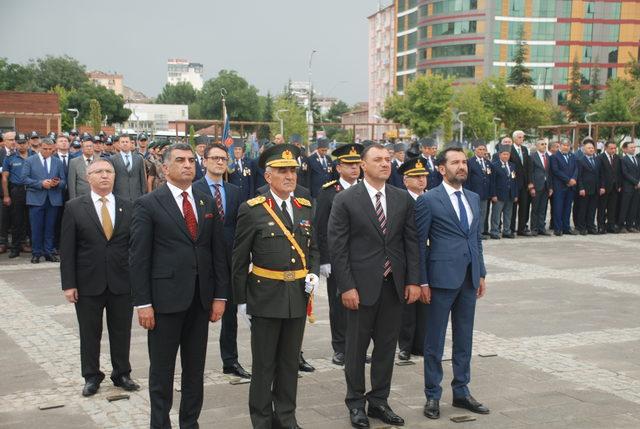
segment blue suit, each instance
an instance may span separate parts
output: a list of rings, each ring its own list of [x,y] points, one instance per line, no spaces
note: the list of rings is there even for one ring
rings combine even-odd
[[[239,188],[240,198],[240,202],[243,202],[253,197],[253,177],[249,158],[243,157],[241,161],[241,169],[238,168],[237,161],[232,162],[229,166],[228,182]]]
[[[332,175],[333,169],[332,158],[328,155],[325,156],[326,168],[322,165],[318,153],[313,153],[307,160],[309,169],[310,183],[310,192],[312,198],[318,198],[324,184],[332,180]]]
[[[259,157],[258,157],[251,160],[250,165],[251,172],[252,178],[252,184],[251,197],[254,197],[260,195],[258,189],[265,185],[266,185],[266,181],[264,177],[265,170],[259,167]]]
[[[403,179],[403,175],[399,173],[398,169],[401,164],[393,160],[391,163],[391,174],[387,182],[389,184],[398,188],[402,189],[406,189]]]
[[[51,256],[55,250],[55,228],[58,212],[63,203],[63,191],[66,186],[66,177],[62,161],[55,157],[51,156],[46,160],[49,166],[49,171],[47,172],[38,154],[29,157],[24,163],[21,174],[21,179],[27,188],[26,202],[29,207],[29,213],[32,236],[32,256]],[[51,179],[56,177],[61,179],[57,187],[49,189],[43,188],[42,183],[45,179]]]
[[[433,169],[427,158],[422,155],[420,156],[425,160],[425,166],[429,174],[427,180],[427,190],[431,190],[438,186],[442,183],[442,177],[437,168],[435,164],[435,159],[431,156],[431,160],[433,164]]]
[[[467,181],[463,184],[464,188],[478,194],[481,201],[486,201],[491,197],[490,192],[491,188],[492,168],[491,164],[488,160],[484,159],[484,171],[477,157],[473,156],[468,161],[468,176]]]
[[[565,156],[559,151],[550,157],[550,169],[553,179],[553,191],[554,217],[553,221],[554,225],[554,232],[560,232],[567,233],[571,230],[570,221],[572,204],[575,196],[575,190],[576,186],[568,186],[569,179],[573,179],[577,181],[578,171],[575,154],[569,153]]]
[[[486,277],[481,238],[479,196],[474,192],[463,190],[474,217],[467,229],[462,224],[443,184],[417,198],[415,211],[420,257],[420,276],[422,285],[428,284],[431,289],[431,304],[427,306],[427,333],[425,338],[424,353],[425,393],[427,398],[439,400],[442,394],[442,367],[441,363],[449,314],[451,314],[453,333],[453,368],[454,378],[452,382],[454,398],[462,398],[469,395],[468,384],[470,380],[470,366],[473,326],[475,312],[476,292],[480,285],[480,279]],[[431,245],[427,249],[427,239]]]

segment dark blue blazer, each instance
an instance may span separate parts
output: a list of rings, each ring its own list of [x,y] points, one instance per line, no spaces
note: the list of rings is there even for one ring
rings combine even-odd
[[[68,177],[68,172],[70,160],[74,158],[72,154],[71,153],[67,153],[67,164],[65,168],[64,169],[65,177]],[[57,158],[62,162],[62,160],[58,153],[52,155]],[[64,167],[64,163],[62,163],[63,165]]]
[[[312,198],[318,198],[324,184],[332,180],[333,169],[332,158],[328,155],[325,156],[327,167],[325,170],[320,162],[319,155],[315,153],[309,156],[307,160],[309,168],[309,175],[310,191]]]
[[[443,184],[421,195],[416,202],[415,212],[420,256],[420,282],[436,288],[449,289],[456,289],[461,286],[466,275],[468,265],[471,264],[471,278],[474,288],[479,288],[480,277],[486,277],[486,270],[483,257],[482,242],[481,238],[479,196],[474,192],[467,190],[463,191],[472,211],[473,217],[469,230],[465,232],[458,219],[451,201]],[[431,245],[427,249],[427,239]]]
[[[387,183],[393,186],[397,187],[401,189],[406,189],[406,188],[403,181],[403,175],[398,172],[398,167],[395,161],[391,161],[391,174],[388,180],[387,179]]]
[[[586,155],[584,155],[577,159],[578,174],[577,181],[577,189],[586,191],[586,195],[597,195],[600,188],[604,188],[604,184],[601,175],[601,161],[597,156],[593,156],[594,165],[591,165]]]
[[[51,163],[48,174],[46,171],[37,153],[27,158],[23,166],[21,178],[23,183],[27,186],[27,192],[26,201],[27,205],[40,206],[44,205],[48,196],[51,206],[63,206],[63,191],[66,185],[66,177],[63,166],[62,161],[54,156],[49,157],[47,161]],[[60,182],[58,186],[47,190],[42,187],[42,180],[49,179],[56,177],[60,178]]]
[[[442,177],[437,168],[435,164],[435,159],[432,159],[434,165],[432,169],[427,159],[422,155],[421,156],[425,161],[425,166],[428,172],[427,183],[427,190],[431,190],[438,186],[442,183]]]
[[[484,172],[476,156],[472,156],[468,161],[468,177],[463,186],[467,189],[479,195],[481,201],[488,200],[491,196],[491,182],[493,171],[491,162],[485,159],[484,161],[485,169]]]
[[[198,157],[197,155],[196,157],[196,174],[194,178],[194,182],[204,177],[205,173],[205,167],[199,162]]]
[[[231,259],[234,241],[238,209],[241,203],[240,198],[240,189],[236,186],[227,182],[223,182],[225,193],[226,210],[225,213],[223,227],[226,249],[227,250],[226,254],[228,265],[231,268]],[[213,196],[213,189],[207,184],[205,176],[193,183],[193,188],[202,193]]]
[[[228,181],[239,188],[240,196],[240,201],[243,202],[253,197],[253,176],[251,166],[251,162],[248,158],[244,157],[242,159],[242,171],[238,170],[236,160],[229,165],[229,170]]]
[[[569,153],[567,154],[568,158],[568,163],[565,159],[563,154],[559,151],[558,151],[550,157],[550,168],[553,178],[553,191],[556,192],[568,188],[567,182],[571,179],[577,180],[578,171],[575,154]]]
[[[497,197],[499,201],[505,202],[510,201],[512,202],[518,195],[518,190],[517,179],[515,176],[515,164],[511,162],[508,163],[511,174],[508,174],[507,170],[499,159],[497,162],[493,162],[492,165],[493,172],[492,173],[493,177],[491,183],[491,197]]]
[[[251,197],[254,197],[261,194],[258,189],[266,184],[264,177],[265,170],[259,167],[258,162],[260,157],[258,157],[251,160],[250,165],[251,172],[252,178],[252,182]]]

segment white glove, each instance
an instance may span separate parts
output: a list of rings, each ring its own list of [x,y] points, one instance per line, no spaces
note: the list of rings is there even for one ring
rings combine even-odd
[[[311,294],[319,283],[319,279],[317,275],[312,273],[308,273],[305,279],[305,292],[309,294]]]
[[[245,304],[239,304],[237,307],[237,313],[241,318],[247,325],[250,329],[251,325],[251,315],[247,314],[247,305]]]
[[[323,264],[319,266],[320,275],[326,278],[328,278],[331,274],[331,264]]]

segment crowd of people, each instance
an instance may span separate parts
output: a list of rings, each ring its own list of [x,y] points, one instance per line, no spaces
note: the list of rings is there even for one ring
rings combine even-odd
[[[312,153],[306,154],[300,136],[292,135],[287,144],[281,134],[260,147],[258,158],[249,159],[245,142],[237,141],[230,147],[199,136],[192,146],[181,142],[151,141],[145,136],[78,135],[76,131],[41,137],[36,133],[4,132],[1,143],[2,199],[0,250],[13,258],[30,251],[32,263],[59,262],[65,299],[75,304],[79,326],[84,397],[95,395],[105,377],[99,359],[103,314],[106,310],[114,385],[130,391],[141,388],[132,378],[129,359],[131,324],[135,309],[139,325],[148,330],[151,427],[169,427],[176,356],[180,350],[182,370],[180,426],[196,427],[203,399],[203,379],[209,322],[221,321],[220,348],[223,372],[251,380],[249,410],[254,428],[299,427],[296,417],[297,372],[315,370],[301,354],[305,323],[313,314],[313,294],[321,276],[327,279],[333,364],[345,367],[347,409],[353,427],[368,428],[370,416],[393,426],[405,423],[388,405],[394,361],[409,361],[412,355],[424,355],[426,403],[423,412],[427,418],[439,419],[444,341],[450,316],[453,327],[453,406],[483,414],[491,412],[469,393],[473,324],[476,300],[486,293],[482,240],[534,236],[639,232],[640,164],[633,142],[607,144],[601,154],[587,137],[574,153],[568,140],[550,143],[541,137],[530,151],[520,130],[502,139],[491,157],[485,142],[475,141],[473,157],[454,144],[439,150],[434,139],[384,145],[370,141],[339,145],[329,154],[330,141],[318,138]],[[246,321],[251,327],[251,374],[240,365],[237,343],[238,318]],[[366,392],[364,367],[371,362],[371,389]],[[372,356],[366,354],[372,339],[374,344]]]

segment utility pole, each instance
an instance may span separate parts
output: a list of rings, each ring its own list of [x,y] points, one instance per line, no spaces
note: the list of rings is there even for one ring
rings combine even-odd
[[[461,116],[466,115],[467,115],[467,112],[458,112],[456,116],[456,120],[459,122],[460,126],[460,135],[459,139],[461,146],[463,142],[463,140],[464,122],[460,119]]]

